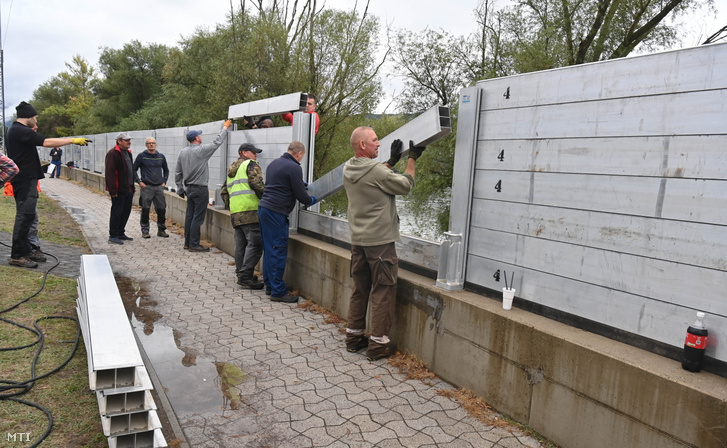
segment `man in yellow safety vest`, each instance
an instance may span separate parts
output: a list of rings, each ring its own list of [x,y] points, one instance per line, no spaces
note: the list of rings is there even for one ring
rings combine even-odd
[[[221,196],[230,212],[231,220],[235,233],[235,259],[237,283],[245,289],[261,289],[265,286],[254,274],[254,269],[261,257],[263,250],[259,221],[257,213],[259,201],[263,194],[264,186],[262,171],[256,160],[258,155],[262,150],[249,143],[243,143],[238,150],[240,158],[233,163],[228,170],[226,183],[221,190]]]

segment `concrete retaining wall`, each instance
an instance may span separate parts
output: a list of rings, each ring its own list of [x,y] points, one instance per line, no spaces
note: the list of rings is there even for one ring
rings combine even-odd
[[[433,280],[400,269],[396,316],[393,337],[403,350],[415,354],[440,377],[458,386],[472,390],[494,408],[529,426],[563,448],[648,447],[658,448],[679,447],[722,448],[727,447],[727,379],[704,372],[696,374],[682,370],[678,362],[514,308],[504,312],[499,301],[465,291],[447,291],[434,287]],[[350,251],[302,235],[292,234],[285,280],[306,297],[341,316],[346,317],[352,285],[349,273]],[[234,253],[234,242],[228,212],[209,208],[201,234],[225,252]],[[99,174],[64,168],[64,175],[103,192],[103,179]],[[167,196],[168,218],[183,224],[186,201],[169,192]]]
[[[704,372],[697,374],[684,371],[678,362],[514,308],[510,311],[503,310],[499,301],[464,291],[447,291],[434,287],[432,280],[400,269],[394,336],[400,348],[416,355],[440,377],[458,386],[472,390],[494,408],[529,426],[562,447],[691,447],[714,448],[727,446],[727,379]],[[293,235],[291,239],[286,280],[305,296],[345,318],[352,286],[349,274],[350,252],[302,235]]]

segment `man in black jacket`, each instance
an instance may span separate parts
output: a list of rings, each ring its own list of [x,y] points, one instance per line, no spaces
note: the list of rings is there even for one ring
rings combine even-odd
[[[109,226],[109,244],[124,244],[124,241],[130,241],[134,239],[125,235],[125,227],[130,216],[135,189],[134,184],[138,179],[133,168],[132,154],[130,150],[131,139],[128,133],[122,132],[117,135],[115,147],[107,152],[105,160],[105,172],[106,188],[110,195],[112,201]]]
[[[37,213],[38,189],[38,179],[44,178],[44,174],[37,151],[37,146],[50,147],[57,147],[72,144],[86,146],[90,140],[83,138],[46,138],[34,130],[37,124],[38,113],[31,105],[23,101],[16,108],[17,119],[8,130],[5,142],[8,155],[18,167],[19,172],[11,182],[13,187],[16,206],[16,215],[14,223],[10,265],[19,267],[34,268],[38,266],[36,260],[41,262],[46,260],[42,253],[34,252],[29,237],[29,231]]]

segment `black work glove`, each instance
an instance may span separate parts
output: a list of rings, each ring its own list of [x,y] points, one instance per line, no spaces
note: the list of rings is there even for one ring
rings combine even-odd
[[[408,154],[409,158],[416,160],[420,157],[426,148],[426,146],[414,146],[414,144],[412,140],[410,140],[409,145],[409,152]]]
[[[253,119],[249,117],[245,116],[243,116],[243,120],[245,124],[245,127],[249,129],[252,129],[254,125],[255,124]]]
[[[180,198],[184,199],[186,195],[187,194],[183,191],[177,191],[177,193],[180,197]]]
[[[400,159],[403,151],[403,144],[401,140],[396,139],[391,143],[390,157],[388,161],[386,162],[389,166],[393,168]]]

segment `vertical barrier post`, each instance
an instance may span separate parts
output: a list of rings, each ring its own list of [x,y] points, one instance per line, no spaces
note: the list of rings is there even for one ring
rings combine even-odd
[[[476,155],[481,94],[481,90],[476,86],[463,89],[460,93],[459,113],[454,165],[449,231],[445,233],[445,239],[441,247],[438,273],[436,286],[449,290],[456,290],[463,289],[466,275],[466,261],[468,244]]]

